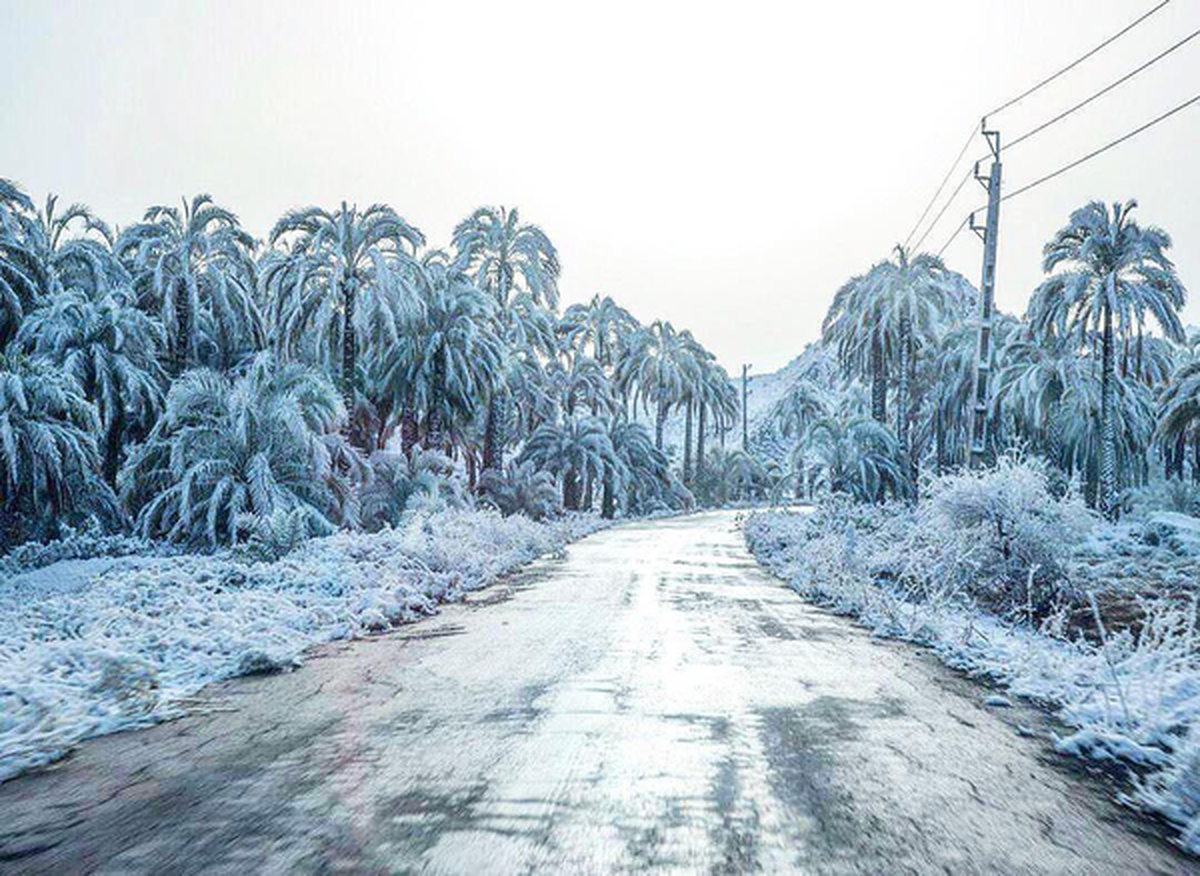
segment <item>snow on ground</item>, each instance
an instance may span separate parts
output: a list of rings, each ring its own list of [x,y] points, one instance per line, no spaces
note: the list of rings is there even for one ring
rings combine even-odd
[[[809,514],[780,511],[753,514],[746,523],[746,540],[757,559],[801,594],[840,613],[851,615],[879,634],[916,642],[933,648],[948,665],[994,679],[1012,692],[1057,708],[1060,718],[1076,731],[1054,742],[1060,751],[1081,757],[1132,764],[1140,776],[1132,796],[1122,801],[1159,812],[1181,828],[1181,844],[1193,854],[1200,854],[1200,679],[1200,663],[1195,634],[1196,602],[1162,606],[1148,612],[1139,637],[1123,631],[1102,638],[1065,635],[1046,623],[1038,627],[1002,619],[977,607],[977,602],[953,591],[918,597],[897,582],[881,582],[864,558],[870,536],[850,525],[840,529],[808,518]]]
[[[236,555],[131,556],[65,560],[0,579],[0,781],[61,757],[83,738],[150,724],[182,714],[181,701],[214,680],[295,666],[310,645],[385,630],[435,612],[436,605],[494,582],[497,577],[604,526],[604,520],[579,514],[543,524],[478,509],[414,515],[404,528],[373,534],[340,534],[310,541],[275,562],[254,562]]]

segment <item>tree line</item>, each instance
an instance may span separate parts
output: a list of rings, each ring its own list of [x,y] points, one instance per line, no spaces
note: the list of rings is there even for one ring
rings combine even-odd
[[[1044,281],[1033,291],[1023,318],[997,312],[992,325],[995,358],[987,375],[990,403],[984,431],[990,459],[1017,447],[1048,459],[1063,485],[1079,484],[1089,504],[1115,518],[1127,497],[1156,478],[1200,484],[1200,333],[1180,323],[1187,293],[1168,254],[1172,241],[1164,230],[1137,222],[1135,201],[1111,204],[1092,202],[1074,212],[1043,249]],[[792,462],[799,494],[819,486],[870,501],[918,495],[922,466],[939,474],[967,463],[969,418],[975,394],[978,292],[932,254],[911,254],[898,246],[891,257],[850,280],[838,290],[824,320],[822,341],[834,349],[848,384],[837,393],[806,379],[795,384],[774,412],[780,427],[800,439]]]
[[[691,506],[715,456],[704,436],[723,435],[738,414],[736,394],[725,370],[692,334],[661,320],[644,325],[608,296],[559,310],[560,260],[550,236],[509,208],[482,207],[457,225],[446,250],[429,248],[421,230],[387,205],[312,207],[285,213],[261,242],[208,195],[148,209],[141,221],[115,230],[83,205],[61,206],[50,196],[40,210],[15,183],[0,180],[0,534],[3,545],[58,536],[67,527],[95,526],[198,547],[238,543],[262,520],[284,515],[311,536],[344,527],[378,529],[418,504],[487,502],[503,511],[540,517],[563,510],[599,510],[607,517]],[[664,423],[682,412],[687,432],[681,464],[673,464],[664,445]]]

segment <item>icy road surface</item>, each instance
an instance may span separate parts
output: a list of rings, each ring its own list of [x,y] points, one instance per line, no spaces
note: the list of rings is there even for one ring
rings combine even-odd
[[[549,560],[427,623],[372,640],[324,647],[296,674],[227,682],[207,689],[197,715],[156,728],[93,740],[57,768],[0,785],[0,873],[610,873],[1177,873],[1195,870],[1150,827],[1108,801],[1107,790],[1017,726],[1046,735],[1047,721],[1031,709],[985,706],[989,694],[910,646],[873,641],[854,625],[806,604],[755,565],[730,512],[613,528],[573,545],[566,560]]]

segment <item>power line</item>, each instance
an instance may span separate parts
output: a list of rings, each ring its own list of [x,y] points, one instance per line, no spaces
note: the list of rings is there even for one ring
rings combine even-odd
[[[1187,108],[1200,102],[1200,93],[1196,95],[1144,124],[1130,131],[1118,138],[1005,195],[1001,198],[1002,202],[1012,199],[1057,177],[1110,150]],[[938,252],[939,258],[957,237],[968,225],[971,215],[983,208],[977,208],[965,217]]]
[[[966,228],[971,216],[975,211],[964,217],[960,224],[939,250],[937,254],[940,259],[946,250],[962,231]]]
[[[909,243],[927,216],[968,149],[977,132],[977,127],[973,124],[968,137],[931,198],[907,237],[903,248],[907,251]]]
[[[936,226],[961,191],[966,182],[974,175],[975,167],[967,167],[967,171],[931,223],[917,242],[914,249],[918,251],[925,240]]]
[[[1144,71],[1200,35],[1200,29],[1197,29],[1162,52],[1148,61],[1071,107],[1007,143],[1005,148],[1010,150],[1019,144],[1059,122]]]
[[[1109,45],[1133,29],[1169,4],[1171,0],[1162,1],[1128,25],[1074,61],[1015,97],[986,114],[985,118],[996,115],[1036,92],[1071,70]]]
[[[1002,201],[1007,201],[1044,183],[1078,166],[1126,141],[1152,127],[1192,105],[1200,102],[1200,93],[1135,129],[1099,148],[1018,189],[1003,196]]]

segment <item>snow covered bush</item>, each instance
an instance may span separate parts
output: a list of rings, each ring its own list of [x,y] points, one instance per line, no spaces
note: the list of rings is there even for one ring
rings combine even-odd
[[[138,529],[143,536],[210,548],[236,542],[244,515],[267,515],[304,506],[311,536],[327,534],[355,507],[344,498],[352,493],[349,476],[363,470],[358,456],[339,433],[346,416],[340,397],[328,379],[300,365],[281,365],[271,353],[263,353],[252,359],[244,373],[235,378],[203,368],[185,373],[169,390],[164,413],[145,442],[132,448],[118,481],[123,500],[137,515]]]
[[[432,613],[438,604],[493,582],[497,577],[604,525],[596,515],[569,515],[544,524],[491,511],[461,509],[409,514],[402,527],[369,534],[342,532],[325,538],[307,539],[275,560],[259,561],[241,553],[67,561],[0,581],[0,781],[61,756],[82,738],[155,722],[180,714],[181,702],[209,682],[233,676],[292,667],[311,644],[388,629]],[[271,543],[259,556],[282,552]],[[283,521],[278,525],[285,535],[293,525]]]
[[[420,510],[430,511],[471,506],[472,498],[460,473],[448,457],[437,451],[414,448],[411,459],[400,453],[379,451],[371,456],[369,479],[362,489],[361,519],[367,529],[373,531],[386,526],[398,526],[407,511]]]
[[[484,472],[481,478],[481,492],[486,502],[493,505],[506,516],[519,513],[535,520],[543,520],[561,512],[561,505],[554,477],[549,471],[540,470],[530,461],[509,463],[503,472],[493,469]]]
[[[0,579],[41,568],[48,565],[65,560],[80,560],[104,557],[119,557],[135,555],[149,555],[162,549],[138,537],[121,534],[106,534],[94,526],[80,531],[70,530],[61,538],[47,543],[28,542],[17,547],[0,559]]]

